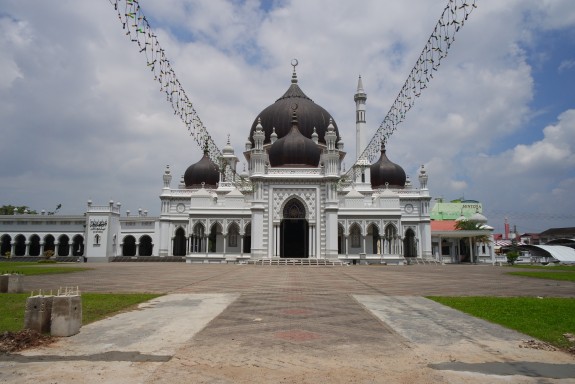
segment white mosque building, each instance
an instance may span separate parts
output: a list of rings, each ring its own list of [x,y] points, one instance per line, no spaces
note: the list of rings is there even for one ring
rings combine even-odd
[[[161,209],[160,217],[151,217],[141,212],[137,214],[122,213],[120,205],[111,201],[104,205],[88,204],[86,212],[76,216],[32,215],[0,216],[0,245],[2,255],[40,257],[46,250],[53,250],[58,257],[85,257],[89,262],[143,259],[184,260],[189,263],[219,263],[274,259],[319,259],[355,263],[403,263],[408,258],[432,258],[430,214],[430,196],[427,186],[428,176],[422,165],[418,175],[419,187],[412,186],[402,167],[390,161],[382,143],[381,156],[377,162],[370,164],[365,160],[357,161],[353,183],[342,183],[344,147],[337,124],[329,112],[314,102],[300,88],[294,66],[290,87],[281,97],[258,114],[248,130],[243,154],[248,164],[248,170],[236,171],[238,158],[228,140],[218,165],[211,160],[206,149],[198,162],[188,167],[181,181],[173,182],[170,168],[166,166],[160,195]],[[360,77],[354,98],[356,105],[356,153],[360,153],[364,143],[366,94]]]

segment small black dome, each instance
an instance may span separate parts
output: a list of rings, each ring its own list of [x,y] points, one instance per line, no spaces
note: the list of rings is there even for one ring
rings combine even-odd
[[[184,176],[184,180],[186,188],[197,188],[201,187],[203,182],[205,187],[217,188],[216,187],[219,180],[219,167],[210,159],[208,154],[207,143],[206,144],[203,157],[196,163],[189,166],[185,172]]]
[[[390,161],[387,157],[384,143],[382,143],[380,160],[370,166],[371,185],[373,189],[378,188],[385,187],[387,182],[390,188],[404,189],[406,180],[406,174],[402,167]]]
[[[298,108],[298,128],[301,134],[307,138],[311,138],[315,128],[318,135],[318,142],[325,144],[325,140],[324,136],[331,119],[338,137],[340,136],[338,130],[337,125],[330,114],[323,108],[315,103],[308,97],[304,93],[298,85],[297,77],[294,69],[290,86],[286,92],[273,104],[264,109],[255,119],[251,127],[249,137],[253,144],[253,134],[260,119],[265,135],[264,144],[270,143],[270,136],[274,128],[278,137],[281,138],[287,135],[291,129],[290,114],[292,105],[297,104]]]
[[[292,126],[289,133],[275,142],[270,148],[268,152],[271,167],[317,167],[319,163],[321,152],[319,147],[310,139],[302,135],[298,128],[298,119],[294,110],[292,118]]]

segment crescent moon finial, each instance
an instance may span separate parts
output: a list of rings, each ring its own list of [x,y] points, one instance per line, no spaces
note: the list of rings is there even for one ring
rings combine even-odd
[[[292,59],[291,64],[294,69],[295,72],[295,68],[298,64],[298,60],[296,59]]]

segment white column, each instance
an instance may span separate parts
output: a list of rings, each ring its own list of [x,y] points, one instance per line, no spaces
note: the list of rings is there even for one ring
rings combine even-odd
[[[223,235],[223,254],[225,257],[227,247],[228,235],[226,234],[227,235]]]
[[[30,244],[30,242],[28,241],[26,242],[25,243],[25,256],[29,256]]]
[[[139,253],[139,242],[136,242],[135,245],[135,256],[140,256]]]
[[[240,253],[242,257],[244,252],[244,250],[243,252],[244,248],[244,235],[240,235]]]

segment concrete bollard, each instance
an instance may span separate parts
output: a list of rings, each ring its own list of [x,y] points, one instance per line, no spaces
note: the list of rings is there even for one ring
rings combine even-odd
[[[52,301],[51,324],[50,332],[52,336],[67,337],[79,333],[82,322],[82,303],[80,295],[74,295],[72,296],[55,296]]]
[[[26,305],[24,323],[24,328],[34,330],[41,333],[46,333],[50,332],[51,324],[51,312],[53,296],[43,296],[40,295],[36,296],[27,297]]]
[[[0,275],[0,293],[6,293],[8,292],[9,276],[11,276],[7,274],[4,274]]]
[[[23,291],[23,285],[24,275],[22,274],[10,274],[8,278],[8,287],[7,292],[10,293],[22,293]]]

